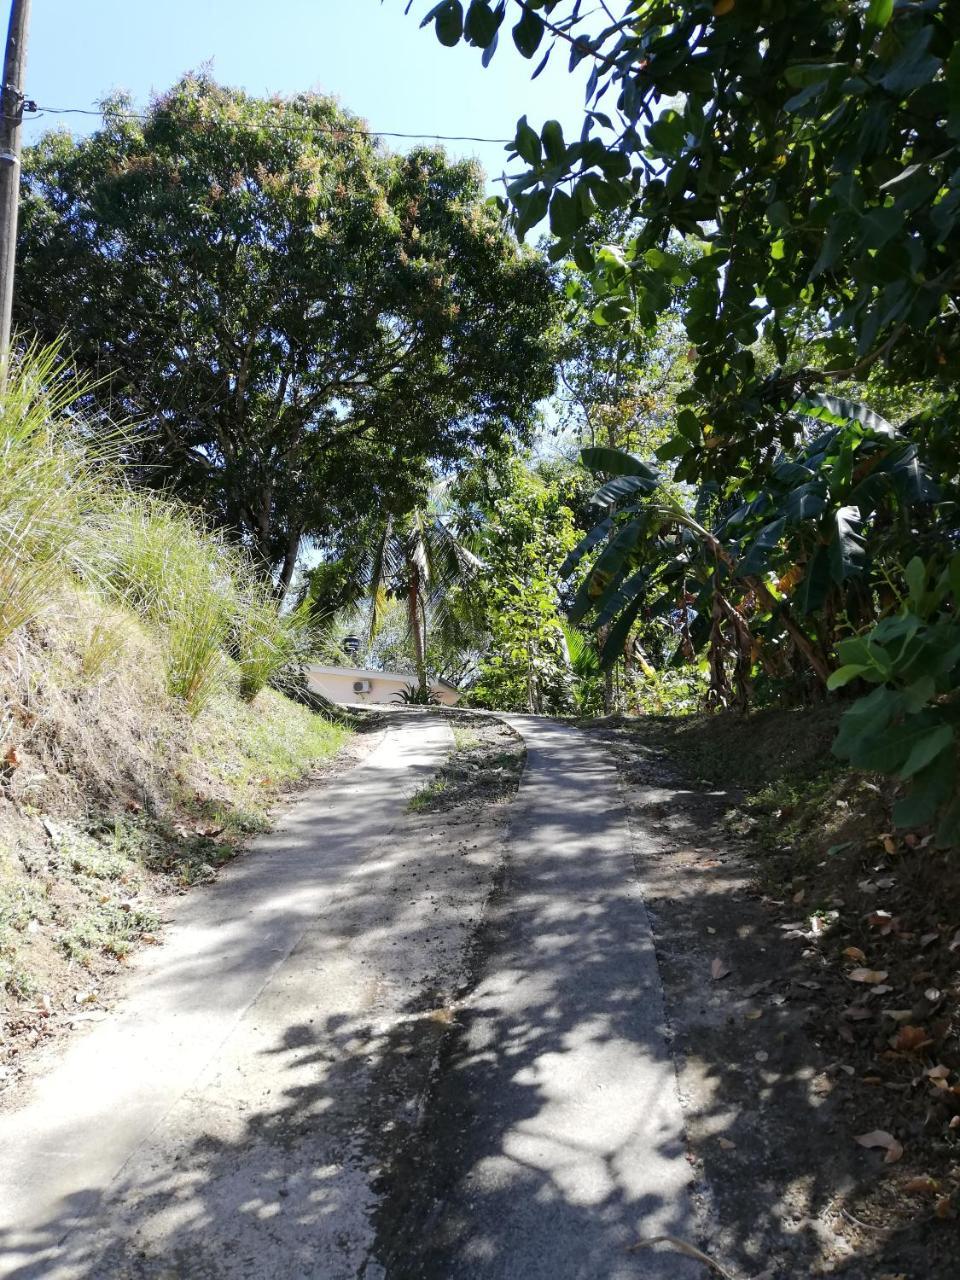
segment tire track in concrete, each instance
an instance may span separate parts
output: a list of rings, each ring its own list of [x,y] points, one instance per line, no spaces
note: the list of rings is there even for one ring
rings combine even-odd
[[[408,918],[388,904],[392,839],[411,793],[431,777],[449,750],[450,730],[435,718],[398,718],[368,760],[293,806],[276,831],[259,839],[214,885],[181,899],[163,947],[143,955],[117,1016],[91,1029],[37,1085],[25,1107],[0,1117],[0,1275],[18,1277],[235,1276],[345,1275],[338,1260],[317,1272],[317,1251],[335,1235],[331,1257],[366,1250],[365,1180],[349,1160],[350,1136],[336,1135],[323,1157],[341,1182],[333,1196],[344,1217],[336,1232],[298,1231],[285,1241],[274,1216],[290,1193],[276,1149],[292,1145],[291,1126],[309,1127],[309,1105],[292,1117],[282,1103],[299,1089],[310,1093],[314,1110],[326,1106],[324,1052],[309,1029],[330,1033],[383,1001],[386,966],[376,962],[423,928],[415,901]],[[209,1156],[220,1151],[236,1167],[222,1173],[219,1202],[200,1183],[217,1182]],[[357,1056],[349,1035],[335,1038],[336,1053]],[[249,1160],[231,1145],[238,1136],[250,1143]]]
[[[534,717],[507,717],[528,744],[526,771],[512,809],[505,870],[473,952],[474,988],[464,1003],[460,1029],[449,1038],[424,1124],[388,1179],[393,1189],[379,1213],[378,1259],[391,1280],[557,1280],[673,1280],[702,1275],[702,1268],[675,1253],[629,1250],[639,1238],[669,1234],[690,1240],[695,1234],[675,1072],[665,1039],[662,991],[650,928],[634,867],[630,834],[614,766],[604,751],[576,730]]]

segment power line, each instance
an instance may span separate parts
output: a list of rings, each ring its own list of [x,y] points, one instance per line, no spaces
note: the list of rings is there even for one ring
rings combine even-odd
[[[376,130],[347,126],[328,125],[318,122],[312,122],[300,128],[289,125],[274,125],[267,123],[248,127],[250,132],[257,132],[264,128],[278,133],[297,134],[319,132],[381,138],[412,140],[512,145],[514,139],[465,135],[449,135]],[[73,107],[56,107],[29,102],[25,108],[36,119],[46,115],[66,116],[70,115],[93,116],[135,120],[144,122],[153,118],[146,113],[111,111],[107,112],[97,109]],[[195,121],[199,124],[207,122]]]

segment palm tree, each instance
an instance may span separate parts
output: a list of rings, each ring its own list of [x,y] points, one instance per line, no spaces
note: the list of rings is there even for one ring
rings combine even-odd
[[[442,648],[453,653],[471,645],[481,625],[467,588],[482,568],[482,563],[456,535],[440,503],[435,500],[404,515],[376,515],[357,531],[345,555],[334,565],[322,565],[312,574],[309,597],[315,617],[330,617],[341,609],[367,605],[369,641],[375,639],[390,599],[404,600],[413,659],[420,690],[428,686],[427,654],[428,632]]]

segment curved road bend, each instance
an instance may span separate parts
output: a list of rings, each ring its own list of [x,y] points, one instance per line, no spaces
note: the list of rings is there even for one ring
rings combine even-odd
[[[600,749],[574,730],[531,717],[509,718],[528,743],[528,764],[507,830],[454,818],[431,825],[405,814],[406,798],[429,778],[449,749],[449,729],[435,718],[398,718],[366,762],[301,802],[214,885],[180,901],[165,945],[140,960],[119,1013],[73,1043],[20,1109],[0,1116],[0,1276],[26,1280],[474,1280],[691,1280],[703,1270],[675,1254],[628,1251],[639,1235],[693,1235],[675,1077],[663,1038],[661,990],[613,767]]]

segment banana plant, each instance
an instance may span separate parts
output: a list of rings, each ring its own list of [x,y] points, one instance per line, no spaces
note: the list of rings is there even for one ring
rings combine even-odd
[[[729,517],[718,533],[739,555],[735,573],[746,580],[774,570],[798,616],[806,618],[824,609],[830,618],[845,609],[857,615],[858,605],[870,612],[870,603],[862,599],[872,569],[867,534],[915,505],[936,499],[936,490],[919,459],[916,443],[902,437],[890,423],[859,402],[812,394],[795,403],[792,410],[809,420],[827,421],[833,425],[813,435],[801,449],[776,457],[766,483]]]
[[[568,579],[586,556],[601,547],[576,592],[568,616],[574,625],[589,617],[601,641],[601,665],[607,670],[620,658],[642,611],[646,619],[670,615],[677,620],[679,649],[689,657],[707,645],[711,676],[711,699],[719,705],[745,705],[749,697],[753,642],[747,622],[726,586],[731,580],[731,560],[719,539],[696,518],[639,457],[621,450],[605,447],[582,450],[581,459],[591,470],[607,477],[591,499],[599,520],[568,558],[559,572]],[[732,686],[726,655],[734,654]]]

